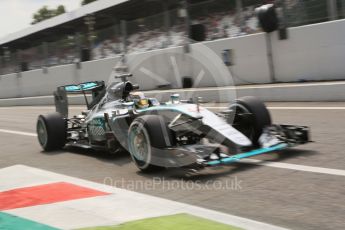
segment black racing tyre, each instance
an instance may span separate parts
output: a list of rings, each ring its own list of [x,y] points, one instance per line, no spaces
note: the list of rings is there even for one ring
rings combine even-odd
[[[252,96],[248,96],[237,99],[231,107],[235,107],[236,111],[234,126],[244,133],[252,142],[255,145],[259,145],[258,141],[265,127],[270,126],[272,123],[270,114],[267,108],[263,102],[256,98]],[[252,115],[249,120],[247,119],[241,120],[236,125],[236,116],[242,113],[251,113]]]
[[[150,172],[164,169],[165,168],[160,166],[151,164],[152,157],[153,151],[172,146],[175,144],[175,140],[172,131],[168,128],[167,124],[162,116],[156,115],[145,115],[135,119],[132,123],[129,129],[128,138],[128,148],[131,156],[134,162],[139,169],[144,172]]]
[[[45,151],[51,151],[61,149],[65,146],[66,142],[67,132],[67,122],[62,116],[60,113],[50,113],[52,114],[44,115],[40,115],[38,118],[36,128],[37,132],[38,140],[40,144]]]

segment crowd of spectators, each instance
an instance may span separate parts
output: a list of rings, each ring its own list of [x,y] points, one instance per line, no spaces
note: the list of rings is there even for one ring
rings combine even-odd
[[[228,38],[246,35],[259,32],[258,21],[254,13],[254,7],[248,7],[243,10],[240,17],[234,13],[236,12],[222,12],[198,18],[192,21],[193,24],[201,24],[205,26],[206,34],[206,41],[209,41],[224,38]],[[133,33],[128,36],[126,47],[128,53],[137,52],[143,52],[158,49],[179,46],[184,44],[186,36],[186,28],[183,22],[180,23],[169,28],[168,32],[163,28],[149,29],[149,25],[141,25],[140,31]],[[97,42],[92,51],[94,59],[98,59],[116,56],[123,52],[124,46],[120,39],[112,38]]]
[[[134,53],[179,46],[183,45],[186,41],[187,34],[184,18],[175,19],[175,24],[167,29],[163,26],[154,28],[151,25],[143,23],[138,25],[136,30],[129,31],[126,41],[126,47],[121,36],[115,36],[111,33],[113,29],[109,28],[110,33],[105,36],[97,37],[97,30],[96,37],[91,52],[91,56],[93,60],[115,57],[121,54],[126,49],[127,53]],[[239,15],[234,11],[211,13],[201,17],[191,19],[191,24],[202,24],[205,28],[206,41],[210,41],[218,39],[235,37],[255,33],[259,31],[258,22],[254,13],[254,7],[246,7]],[[58,42],[53,44],[49,44],[46,52],[40,47],[32,48],[27,50],[21,51],[21,59],[25,59],[27,63],[27,69],[31,70],[39,68],[43,66],[51,66],[74,63],[80,61],[80,53],[75,44],[69,45],[65,42],[62,42],[63,46]],[[2,65],[3,72],[12,72],[14,67],[10,65]]]

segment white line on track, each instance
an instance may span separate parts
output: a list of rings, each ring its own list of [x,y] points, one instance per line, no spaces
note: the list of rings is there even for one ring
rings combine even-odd
[[[341,176],[345,176],[345,170],[327,168],[310,166],[293,164],[287,163],[275,162],[271,162],[254,159],[244,159],[239,162],[257,165],[272,167],[300,171],[318,173],[324,174]]]
[[[275,110],[345,110],[345,107],[270,107],[269,105],[268,109]]]
[[[17,131],[2,129],[0,129],[0,132],[4,133],[13,134],[25,136],[30,136],[35,137],[38,136],[34,133],[25,132]]]
[[[336,169],[319,167],[310,166],[293,164],[288,163],[272,162],[265,161],[254,159],[243,159],[239,161],[239,162],[257,165],[272,167],[277,168],[278,168],[301,171],[306,172],[319,173],[324,174],[341,176],[345,176],[345,170]],[[34,133],[15,131],[10,130],[0,129],[0,132],[19,135],[36,137],[37,135]]]
[[[268,106],[267,108],[271,110],[345,110],[345,107],[278,107],[272,106],[274,107]],[[204,108],[211,109],[227,109],[227,107],[208,107],[208,106]]]
[[[321,106],[317,107],[307,106],[306,107],[302,106],[268,106],[267,108],[271,110],[345,110],[345,106],[332,107],[330,106]],[[55,108],[51,106],[15,106],[13,107],[0,107],[0,110],[4,110],[31,109],[37,109],[41,110],[42,109],[55,110]],[[229,107],[223,106],[205,106],[205,108],[210,109],[226,109]],[[86,106],[75,106],[71,105],[70,109],[82,109],[86,110]]]

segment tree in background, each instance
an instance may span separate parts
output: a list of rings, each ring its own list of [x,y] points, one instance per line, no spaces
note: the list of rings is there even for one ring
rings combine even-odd
[[[50,9],[46,6],[44,6],[36,12],[33,16],[33,20],[31,23],[31,24],[35,24],[53,17],[57,16],[66,12],[65,8],[63,5],[59,5],[56,9]]]
[[[63,5],[59,5],[55,11],[55,14],[56,16],[61,14],[66,13],[65,7]]]
[[[81,5],[85,5],[95,1],[98,1],[96,0],[83,0],[81,3]]]

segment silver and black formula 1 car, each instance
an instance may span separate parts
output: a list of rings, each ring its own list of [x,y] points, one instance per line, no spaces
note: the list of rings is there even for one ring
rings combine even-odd
[[[182,101],[177,94],[173,94],[168,102],[160,102],[154,98],[146,98],[144,94],[136,91],[139,87],[127,80],[132,75],[122,70],[117,70],[108,86],[101,82],[97,81],[59,87],[54,93],[56,113],[45,115],[39,115],[37,123],[37,131],[39,143],[45,151],[60,149],[66,146],[95,149],[115,153],[122,150],[128,151],[137,167],[143,171],[174,167],[194,167],[198,169],[232,163],[244,158],[279,150],[309,142],[309,127],[290,125],[273,125],[269,112],[262,102],[253,97],[243,97],[230,104],[227,110],[216,113],[202,106],[198,100]],[[87,106],[87,110],[76,116],[68,117],[68,97],[70,93],[84,94]],[[87,101],[91,93],[93,101]]]

